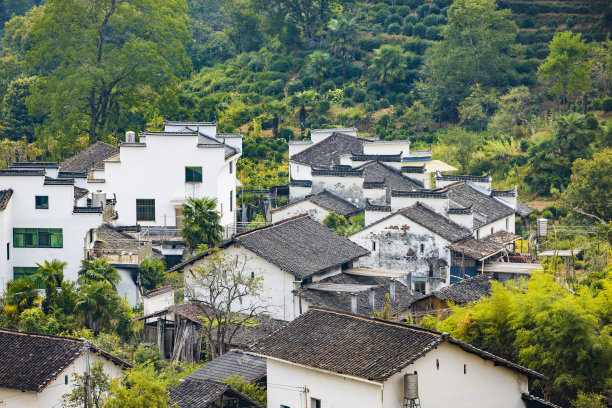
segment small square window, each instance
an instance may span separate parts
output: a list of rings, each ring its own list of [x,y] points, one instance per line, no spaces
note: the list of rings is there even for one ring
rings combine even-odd
[[[185,170],[185,182],[202,182],[202,167],[186,167]]]
[[[426,283],[424,282],[418,282],[418,281],[414,283],[414,288],[415,292],[419,292],[420,293],[425,294],[426,290]]]
[[[136,199],[136,221],[155,221],[155,199]]]
[[[35,196],[35,208],[38,209],[48,209],[49,207],[49,205],[48,196]]]

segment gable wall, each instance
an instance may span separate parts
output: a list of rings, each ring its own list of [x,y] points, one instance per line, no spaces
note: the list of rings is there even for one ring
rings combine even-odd
[[[289,206],[283,209],[272,212],[272,224],[301,214],[308,214],[310,217],[318,222],[322,223],[323,219],[329,214],[329,211],[310,201],[306,200]]]
[[[364,177],[352,176],[348,177],[330,176],[312,176],[312,193],[315,194],[323,190],[326,190],[352,203],[360,208],[365,208],[365,200],[363,186]]]

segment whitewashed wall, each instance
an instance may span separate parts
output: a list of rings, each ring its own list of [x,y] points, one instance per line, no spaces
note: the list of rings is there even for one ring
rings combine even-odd
[[[174,304],[174,290],[169,290],[171,291],[164,292],[154,296],[143,297],[143,304],[144,308],[143,315],[147,315],[164,309]]]
[[[471,230],[473,229],[473,224],[474,218],[473,213],[467,214],[456,214],[448,213],[447,217],[458,224],[463,226]]]
[[[513,214],[511,215],[495,221],[491,223],[486,224],[474,231],[474,237],[484,238],[496,232],[500,231],[505,230],[515,233],[515,215]]]
[[[368,210],[364,211],[365,219],[365,225],[366,227],[392,214],[390,213],[392,212],[380,211],[366,211]]]
[[[289,157],[290,157],[308,148],[313,145],[312,141],[307,140],[309,141],[290,141],[289,144]]]
[[[308,214],[313,219],[321,223],[329,213],[329,211],[308,200],[298,202],[278,209],[272,212],[272,224],[301,214]]]
[[[473,354],[465,352],[458,347],[448,343],[444,343],[425,356],[388,379],[385,383],[383,408],[398,408],[403,406],[403,374],[418,372],[418,387],[421,406],[431,408],[488,408],[493,407],[516,408],[525,408],[524,403],[521,398],[522,393],[528,393],[527,376],[501,366],[495,366],[492,361],[485,360]],[[438,359],[439,369],[435,367]],[[464,364],[467,371],[464,375]]]
[[[292,161],[289,162],[290,168],[290,175],[293,180],[312,180],[312,171],[311,166],[299,163]]]
[[[355,176],[348,176],[344,177],[336,176],[321,176],[317,175],[312,177],[312,193],[315,194],[324,190],[326,190],[348,201],[361,208],[365,208],[365,200],[363,187],[363,177]]]
[[[469,183],[486,191],[490,191],[491,189],[491,181],[485,182],[478,182],[470,181]],[[444,180],[436,179],[436,188],[442,188],[456,183],[459,181],[448,180]]]
[[[410,150],[410,142],[406,140],[400,140],[396,141],[364,142],[364,154],[392,155],[396,155],[402,152],[402,157],[406,157],[409,156]]]
[[[6,287],[7,282],[13,279],[13,272],[12,268],[13,262],[12,232],[13,226],[13,199],[11,198],[4,211],[0,211],[0,289],[0,293],[3,293]]]
[[[419,202],[431,208],[436,212],[442,214],[446,214],[448,207],[448,198],[418,197],[391,196],[391,207],[392,211],[396,211],[405,208],[409,207]]]
[[[289,202],[294,202],[299,200],[303,198],[312,193],[312,188],[310,187],[290,186],[289,197]]]

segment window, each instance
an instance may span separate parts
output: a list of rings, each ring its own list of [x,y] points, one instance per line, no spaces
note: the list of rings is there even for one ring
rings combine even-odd
[[[414,288],[415,292],[419,292],[420,293],[425,294],[426,288],[426,283],[424,282],[415,282],[414,284]]]
[[[424,252],[424,244],[420,244],[420,248],[418,249],[420,249],[420,253],[423,254]]]
[[[136,199],[136,221],[155,221],[155,199]]]
[[[65,383],[65,385],[67,385],[69,381],[69,379],[68,375],[65,375],[64,379]]]
[[[27,278],[33,275],[38,273],[38,268],[36,267],[14,267],[13,270],[13,278],[16,279],[22,279]]]
[[[290,406],[284,405],[283,406],[281,403],[280,408],[292,408]]]
[[[506,218],[505,223],[506,221],[506,230],[509,230],[509,218]]]
[[[231,192],[230,190],[229,205],[229,212],[232,212],[233,210],[233,202],[234,194],[233,189]]]
[[[494,229],[495,228],[491,227],[491,235],[495,234],[494,233]]]
[[[185,170],[185,182],[202,182],[202,167],[186,167]]]
[[[311,398],[311,408],[321,408],[321,400],[313,398]]]
[[[61,228],[13,228],[13,246],[16,248],[63,248],[63,233]]]
[[[7,243],[6,246],[7,260],[10,260],[10,243]]]
[[[48,196],[35,196],[35,208],[38,209],[48,209],[49,207]]]
[[[372,241],[372,251],[376,251],[376,242],[374,241]]]
[[[229,174],[232,174],[233,172],[233,161],[230,161],[229,164]]]
[[[479,239],[480,237],[480,230],[477,230],[476,233],[476,239]]]

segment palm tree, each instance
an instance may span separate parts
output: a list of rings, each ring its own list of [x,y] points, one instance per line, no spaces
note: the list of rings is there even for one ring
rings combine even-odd
[[[273,137],[276,138],[278,134],[279,126],[282,117],[288,113],[288,109],[286,104],[281,101],[274,100],[267,103],[264,108],[268,114],[272,115],[272,129]]]
[[[188,203],[183,204],[183,227],[181,234],[188,246],[192,251],[201,244],[206,244],[210,249],[221,242],[223,229],[220,223],[220,215],[216,210],[217,200],[209,198],[192,198],[188,198]]]
[[[316,88],[316,86],[322,83],[329,71],[331,60],[330,56],[328,53],[321,51],[314,51],[313,53],[307,56],[304,68],[304,73],[309,76],[313,78],[313,84]]]
[[[164,284],[166,280],[166,276],[165,271],[166,267],[163,261],[156,259],[145,259],[140,263],[138,277],[139,284],[146,290],[151,290]]]
[[[390,45],[382,45],[379,49],[374,50],[374,55],[370,64],[370,68],[379,81],[386,86],[388,90],[390,86],[398,80],[405,78],[405,70],[407,66],[402,48],[400,46]]]
[[[351,52],[353,51],[358,34],[357,26],[354,19],[349,19],[344,16],[340,16],[339,18],[331,20],[328,25],[328,34],[331,48],[334,52],[334,56],[341,59],[343,67],[343,76],[346,80],[347,74],[347,64],[351,57]]]
[[[34,277],[36,282],[44,285],[45,291],[45,298],[42,303],[43,309],[45,313],[49,313],[50,308],[55,302],[56,297],[64,275],[63,271],[67,263],[54,258],[51,262],[45,260],[42,265],[37,263],[38,269],[38,273]]]
[[[4,295],[4,312],[8,320],[13,322],[15,326],[21,313],[25,310],[39,305],[41,300],[38,291],[36,283],[30,279],[17,279],[7,282],[7,289]]]
[[[291,106],[299,108],[299,115],[301,135],[303,137],[306,127],[307,111],[307,107],[313,106],[316,99],[318,95],[315,91],[310,90],[302,92],[293,95],[289,101]]]
[[[93,331],[95,335],[100,333],[103,324],[108,324],[119,304],[120,300],[113,285],[106,280],[97,281],[92,280],[79,288],[77,304],[77,309],[86,322],[87,326]]]
[[[82,285],[94,282],[107,282],[116,290],[116,285],[121,281],[121,277],[116,268],[108,263],[107,259],[99,258],[92,261],[83,260],[81,267],[78,273],[79,274],[78,283]]]

